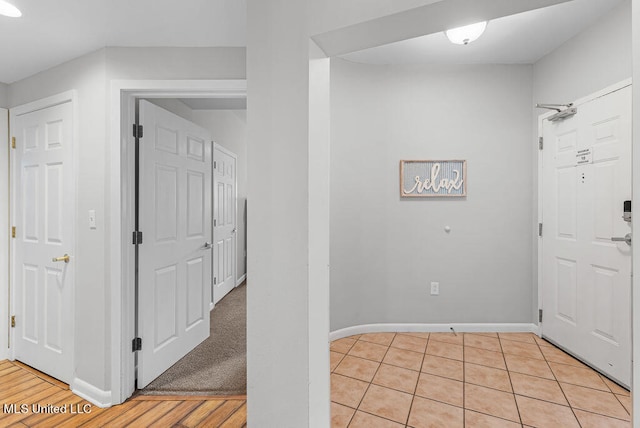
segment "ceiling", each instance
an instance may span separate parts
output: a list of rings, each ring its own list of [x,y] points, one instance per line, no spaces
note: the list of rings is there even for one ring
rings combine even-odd
[[[106,46],[167,47],[246,46],[246,0],[182,0],[178,1],[158,0],[11,0],[23,13],[23,18],[15,19],[0,16],[0,50],[3,60],[0,64],[0,82],[11,83]],[[350,54],[342,56],[353,61],[377,64],[404,63],[532,63],[584,29],[613,7],[625,0],[574,0],[567,3],[499,19],[490,22],[484,35],[477,41],[467,46],[457,46],[448,42],[442,32]]]
[[[490,21],[484,34],[476,41],[467,45],[455,45],[450,43],[443,32],[433,34],[344,55],[341,57],[356,62],[378,64],[454,64],[458,63],[475,64],[486,63],[509,64],[513,63],[532,64],[592,24],[600,17],[625,0],[574,0],[569,2],[506,17]]]
[[[246,0],[181,0],[177,1],[159,0],[8,0],[22,10],[23,16],[17,19],[0,16],[0,53],[3,59],[0,65],[0,82],[11,83],[46,69],[106,46],[139,47],[187,47],[244,46],[246,30]]]

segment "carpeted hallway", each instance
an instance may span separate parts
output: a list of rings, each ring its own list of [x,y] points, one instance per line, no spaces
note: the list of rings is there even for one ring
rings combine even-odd
[[[211,320],[211,336],[166,371],[145,388],[139,392],[144,395],[166,395],[170,394],[187,395],[246,395],[246,282],[233,290],[218,303],[210,314]]]

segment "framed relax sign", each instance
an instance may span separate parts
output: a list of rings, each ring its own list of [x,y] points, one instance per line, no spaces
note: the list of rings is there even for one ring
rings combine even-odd
[[[466,197],[466,160],[400,160],[400,197]]]

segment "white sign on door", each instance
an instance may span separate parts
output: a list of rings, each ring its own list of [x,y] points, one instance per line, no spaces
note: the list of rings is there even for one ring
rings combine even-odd
[[[578,165],[589,164],[593,162],[593,160],[591,148],[585,148],[587,149],[577,150],[576,153],[576,165]]]

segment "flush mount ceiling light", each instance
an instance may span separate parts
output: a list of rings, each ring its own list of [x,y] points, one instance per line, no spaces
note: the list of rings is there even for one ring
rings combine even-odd
[[[487,21],[477,23],[473,24],[448,30],[445,33],[447,37],[452,43],[462,45],[466,45],[478,39],[482,35],[485,30],[487,26]]]
[[[0,15],[3,15],[9,17],[17,18],[22,16],[21,12],[18,8],[11,4],[3,0],[0,0]]]

